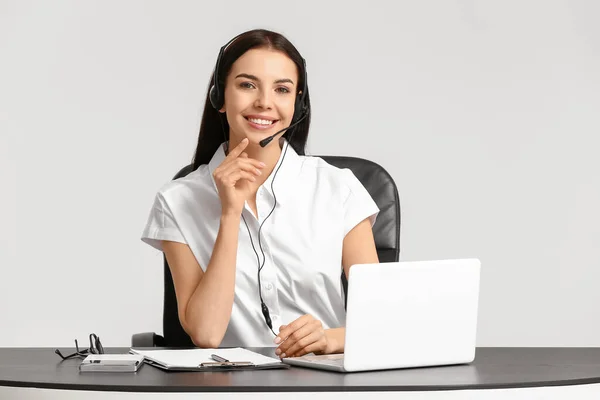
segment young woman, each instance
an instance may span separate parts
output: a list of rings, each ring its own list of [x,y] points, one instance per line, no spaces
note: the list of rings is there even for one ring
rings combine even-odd
[[[165,253],[173,278],[181,324],[198,347],[275,346],[279,357],[301,356],[308,353],[323,354],[344,352],[345,315],[343,290],[340,277],[342,269],[347,275],[352,264],[378,262],[372,228],[379,210],[369,194],[350,170],[337,168],[316,157],[304,156],[310,121],[310,105],[304,60],[294,46],[282,35],[266,30],[253,30],[237,36],[221,49],[207,95],[194,162],[194,171],[185,177],[168,183],[159,190],[142,237],[144,241]]]

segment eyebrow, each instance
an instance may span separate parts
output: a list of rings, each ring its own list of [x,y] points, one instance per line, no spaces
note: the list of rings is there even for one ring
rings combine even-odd
[[[253,80],[260,82],[259,78],[253,75],[244,73],[240,73],[242,74],[238,74],[235,78],[245,78]],[[281,79],[279,79],[274,81],[274,83],[278,84],[279,83],[289,83],[293,85],[294,83],[291,79],[285,78]]]

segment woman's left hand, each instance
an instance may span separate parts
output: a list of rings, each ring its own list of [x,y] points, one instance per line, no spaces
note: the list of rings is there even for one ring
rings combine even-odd
[[[309,353],[320,354],[326,354],[328,350],[328,339],[321,322],[310,315],[307,314],[300,317],[288,325],[281,326],[278,336],[275,339],[275,343],[279,345],[275,352],[280,358],[301,356]]]

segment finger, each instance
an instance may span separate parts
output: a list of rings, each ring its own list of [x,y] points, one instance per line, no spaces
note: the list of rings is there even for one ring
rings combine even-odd
[[[261,168],[257,168],[256,163],[257,162],[253,162],[249,159],[241,159],[239,158],[232,162],[222,168],[223,175],[226,176],[235,171],[242,170],[252,173],[258,176],[262,174]]]
[[[305,316],[302,316],[285,326],[284,326],[274,340],[274,344],[279,344],[287,340],[290,335],[294,332],[299,329],[307,323]]]
[[[254,180],[250,177],[253,177],[255,182],[255,176],[259,175],[254,168],[250,168],[246,171],[238,168],[223,168],[217,172],[213,173],[214,178],[216,182],[224,185],[229,187],[233,187],[237,181],[242,178],[252,181]],[[242,172],[244,173],[242,177]]]
[[[298,318],[291,323],[285,326],[280,330],[279,335],[275,338],[274,343],[278,344],[283,341],[285,341],[290,334],[303,326],[311,319],[314,319],[308,313]]]
[[[244,138],[235,148],[230,151],[226,158],[227,159],[234,159],[238,157],[244,150],[247,146],[249,142],[248,138]]]
[[[265,167],[265,163],[259,161],[251,158],[245,158],[240,157],[231,160],[227,160],[223,162],[222,166],[218,167],[224,170],[230,168],[234,168],[249,165],[259,170],[261,170]]]
[[[257,169],[261,170],[265,167],[265,163],[251,158],[239,158],[235,160],[234,164],[236,164],[240,166],[245,165],[250,165],[256,168]]]
[[[327,343],[325,338],[323,336],[323,338],[317,341],[312,343],[305,347],[292,354],[291,357],[300,357],[307,354],[311,353],[315,353],[316,354],[322,352],[325,348]]]
[[[316,341],[321,337],[324,337],[325,332],[320,321],[316,320],[313,320],[289,337],[294,339],[293,341],[289,339],[285,341],[281,346],[285,345],[286,348],[281,351],[290,357],[301,349]]]
[[[239,157],[244,158],[248,158],[248,154],[246,152],[242,152]]]
[[[294,356],[297,353],[308,346],[320,341],[322,337],[322,333],[318,330],[312,330],[306,335],[297,341],[285,351],[282,351],[282,358],[287,356],[288,357]]]
[[[245,164],[249,163],[258,169],[262,169],[266,166],[265,163],[248,157],[247,153],[241,153],[239,157],[235,158],[229,158],[229,155],[217,168],[217,170],[226,168],[232,166]],[[245,156],[242,155],[245,154]]]
[[[228,175],[225,179],[226,184],[230,185],[231,187],[235,186],[237,182],[241,179],[245,179],[253,182],[256,181],[256,177],[252,174],[248,172],[240,170],[236,171],[235,171]]]
[[[315,330],[316,326],[312,324],[306,324],[300,328],[290,334],[279,346],[277,350],[276,349],[276,354],[282,354],[280,353],[290,354],[289,349],[293,346],[299,341],[312,333]]]

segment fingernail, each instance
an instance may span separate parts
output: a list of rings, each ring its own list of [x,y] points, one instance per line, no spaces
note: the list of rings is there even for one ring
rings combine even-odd
[[[276,337],[274,341],[275,344],[279,344],[281,341],[280,337]]]
[[[260,176],[262,173],[260,170],[256,169],[256,171]]]
[[[260,162],[260,164],[259,165],[263,167],[267,166],[266,165],[264,162]]]
[[[278,356],[281,352],[281,351],[278,347],[278,350],[277,348],[275,352]]]
[[[280,357],[283,358],[287,357],[286,356],[285,352],[284,354],[283,352]]]
[[[244,138],[242,141],[243,143],[244,141],[244,143],[248,141],[248,138]]]

